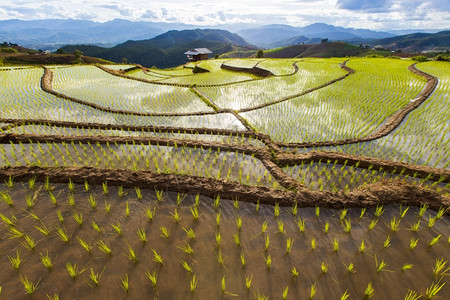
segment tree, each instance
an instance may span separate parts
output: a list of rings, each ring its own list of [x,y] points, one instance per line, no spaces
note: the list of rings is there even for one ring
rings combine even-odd
[[[57,48],[56,54],[67,54],[67,53],[64,49],[60,48],[58,50]]]
[[[322,45],[323,44],[328,42],[328,38],[325,38],[321,40]]]
[[[256,58],[263,58],[264,57],[264,53],[263,50],[259,49],[261,50],[258,50],[256,54]]]
[[[82,63],[83,60],[82,59],[83,52],[79,51],[80,50],[76,49],[74,51],[75,58],[74,63]]]
[[[127,58],[125,57],[123,58],[122,59],[122,64],[127,64]]]

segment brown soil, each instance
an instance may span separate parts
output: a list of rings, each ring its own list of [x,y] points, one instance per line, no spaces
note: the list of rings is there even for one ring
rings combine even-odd
[[[227,199],[232,199],[237,197],[240,201],[265,203],[269,204],[278,203],[282,206],[292,206],[295,201],[299,207],[312,207],[316,206],[330,208],[355,207],[368,207],[395,203],[410,206],[418,206],[426,203],[434,210],[450,206],[450,197],[445,197],[435,192],[400,181],[391,181],[368,185],[363,188],[346,194],[338,193],[312,191],[305,189],[298,191],[282,191],[260,186],[248,186],[234,182],[194,176],[166,174],[159,174],[148,171],[113,170],[88,167],[69,167],[65,168],[53,167],[49,168],[33,167],[11,167],[0,169],[0,180],[6,180],[11,176],[18,181],[25,181],[34,177],[38,181],[45,181],[47,177],[53,182],[67,183],[70,179],[75,183],[84,183],[85,180],[92,184],[100,184],[106,181],[110,184],[127,187],[137,187],[167,190],[184,193],[201,194],[210,197],[220,196]],[[446,214],[450,214],[448,209]]]
[[[254,66],[253,68],[247,68],[230,66],[223,63],[221,66],[221,68],[235,72],[242,72],[251,74],[256,75],[262,77],[266,77],[275,76],[271,71]]]

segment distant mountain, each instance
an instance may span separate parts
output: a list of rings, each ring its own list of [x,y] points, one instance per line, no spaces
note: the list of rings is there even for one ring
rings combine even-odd
[[[313,38],[311,39],[304,36],[297,36],[295,37],[286,39],[269,44],[268,48],[272,49],[273,48],[283,47],[292,45],[305,44],[316,44],[320,43],[322,39],[318,38]]]
[[[344,41],[358,39],[378,39],[392,37],[395,35],[384,32],[379,32],[363,29],[358,29],[338,27],[322,23],[316,23],[303,27],[295,27],[284,25],[278,25],[278,24],[262,26],[251,29],[242,30],[237,32],[237,33],[249,42],[259,46],[266,47],[276,44],[278,42],[285,41],[289,39],[302,37],[320,39],[327,38],[331,40],[335,40]]]
[[[234,51],[245,51],[257,49],[237,35],[224,30],[210,29],[197,29],[177,31],[172,30],[148,40],[132,41],[128,41],[111,48],[107,48],[87,45],[72,45],[63,47],[62,50],[71,53],[76,49],[80,50],[86,55],[98,57],[112,61],[121,62],[124,57],[130,63],[138,63],[147,67],[156,66],[162,68],[178,66],[187,62],[184,52],[194,48],[209,48],[213,53],[213,55]]]
[[[134,22],[118,19],[103,23],[81,20],[67,20],[37,20],[33,21],[11,20],[6,20],[0,21],[0,40],[17,43],[27,47],[36,49],[55,50],[59,47],[68,44],[77,44],[79,43],[112,46],[126,41],[132,39],[136,40],[153,38],[157,35],[172,29],[188,29],[194,27],[187,24],[167,23]]]
[[[443,31],[434,34],[428,33],[417,33],[394,37],[392,38],[382,39],[374,41],[372,44],[377,45],[394,50],[401,50],[406,52],[419,51],[432,50],[436,48],[450,48],[450,31]]]

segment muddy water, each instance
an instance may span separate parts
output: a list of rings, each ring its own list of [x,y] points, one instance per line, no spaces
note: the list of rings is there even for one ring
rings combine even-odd
[[[428,220],[437,214],[427,210],[422,218],[418,216],[418,208],[409,208],[399,226],[399,231],[393,232],[389,226],[392,219],[400,219],[400,208],[394,205],[386,206],[375,227],[369,231],[370,222],[377,219],[374,209],[368,209],[360,220],[361,209],[349,209],[344,219],[351,220],[351,230],[347,234],[339,220],[342,211],[321,208],[317,217],[315,208],[302,208],[294,215],[291,208],[280,208],[279,217],[275,216],[275,206],[261,205],[258,210],[255,204],[240,202],[238,210],[230,200],[221,199],[219,207],[215,208],[213,199],[200,196],[198,209],[200,214],[199,221],[193,221],[190,209],[195,203],[195,195],[180,196],[184,199],[177,205],[177,193],[163,192],[162,201],[158,201],[154,190],[142,190],[142,199],[138,200],[135,189],[123,189],[124,195],[119,196],[119,188],[110,186],[106,195],[101,186],[90,186],[87,192],[83,185],[75,185],[73,192],[65,184],[51,184],[58,205],[51,204],[49,195],[39,183],[30,192],[29,183],[17,183],[11,190],[4,184],[0,184],[0,190],[11,195],[13,207],[1,201],[0,212],[11,219],[16,216],[15,227],[33,238],[38,243],[33,251],[22,245],[24,238],[9,238],[7,226],[1,222],[0,263],[4,268],[0,275],[0,284],[4,299],[27,299],[20,280],[20,274],[39,284],[34,299],[45,299],[45,295],[59,294],[61,299],[84,299],[88,298],[135,299],[149,298],[164,299],[254,299],[256,295],[264,295],[272,299],[280,299],[284,288],[289,288],[288,299],[308,299],[311,285],[315,283],[317,290],[315,299],[337,299],[347,290],[351,299],[362,299],[368,283],[372,281],[375,292],[373,299],[403,299],[409,288],[423,294],[436,279],[432,270],[436,259],[450,260],[450,245],[447,240],[450,234],[450,218],[444,215],[429,229]],[[195,292],[190,292],[191,274],[181,266],[180,259],[188,262],[198,280]],[[18,249],[23,260],[18,272],[12,269],[7,256],[15,255]],[[66,269],[67,262],[77,264],[83,272],[75,280],[70,277]],[[49,271],[40,262],[40,253],[47,254],[54,260],[54,268]],[[100,252],[95,243],[101,240],[108,244],[112,251],[110,255]],[[70,237],[69,243],[63,242],[55,231],[58,226],[64,228]],[[158,272],[157,289],[153,288],[145,272]],[[98,288],[89,277],[91,267],[96,274],[103,271]],[[77,236],[94,246],[91,255],[79,245]],[[440,281],[446,284],[439,294],[444,300],[450,293],[447,276]],[[127,273],[130,286],[128,296],[119,285]],[[128,259],[128,245],[133,248],[139,260],[136,264]],[[31,210],[27,207],[25,195],[36,195],[35,204]],[[143,228],[146,232],[148,241],[144,243],[139,240],[136,231]],[[36,229],[44,223],[52,231],[46,237]],[[177,247],[188,244],[193,248],[193,255],[186,254]],[[289,237],[295,240],[291,252],[286,255],[286,241]],[[182,228],[193,228],[196,240],[190,240]],[[152,248],[163,257],[164,266],[155,262]],[[151,223],[144,213],[147,207],[156,211]],[[160,236],[162,225],[171,230],[169,239]],[[74,212],[83,215],[83,224],[78,226],[73,217]],[[305,222],[305,230],[301,233],[296,223],[298,216]],[[117,235],[111,225],[121,223],[122,235]],[[429,241],[441,234],[439,244],[429,247]],[[95,195],[96,209],[92,208],[88,201],[89,195]],[[100,233],[91,228],[92,220],[104,229]],[[420,220],[420,226],[417,232],[409,230],[412,224]],[[410,238],[418,239],[417,247],[410,251]],[[354,263],[355,274],[348,272],[345,266]],[[366,247],[365,253],[357,251],[363,239]],[[298,278],[291,277],[291,267],[298,269]],[[400,270],[405,263],[412,264],[412,269],[404,271]],[[245,277],[252,277],[250,289],[245,286]],[[179,223],[174,222],[175,209],[181,215]],[[387,267],[377,273],[381,261],[387,262]],[[233,241],[233,236],[239,233],[240,247]],[[322,262],[328,264],[328,271],[324,274],[321,269]],[[220,232],[222,239],[218,247],[215,235]],[[270,255],[272,262],[269,270],[265,260]],[[261,226],[267,220],[266,232],[261,234]],[[68,201],[71,192],[74,196],[74,204],[70,205]],[[236,217],[242,219],[242,228],[238,229]],[[65,218],[63,224],[58,220],[57,211]],[[385,248],[383,244],[390,235],[390,246]],[[265,236],[269,236],[269,247],[265,250]],[[216,225],[216,216],[220,210],[220,225]],[[283,222],[284,233],[279,232],[279,222]],[[315,250],[310,249],[313,238],[317,244]],[[30,216],[31,211],[41,219],[37,221]],[[338,243],[337,251],[332,250],[335,238]],[[241,253],[245,258],[246,265],[242,268]],[[105,209],[105,201],[111,207],[108,214]],[[223,264],[218,262],[219,252],[223,257]],[[222,293],[222,278],[225,278],[225,289]],[[325,234],[325,223],[330,227]],[[129,214],[125,213],[128,202]]]

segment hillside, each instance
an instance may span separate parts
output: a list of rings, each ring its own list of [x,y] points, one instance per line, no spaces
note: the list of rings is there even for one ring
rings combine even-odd
[[[152,39],[137,41],[128,41],[111,48],[106,48],[94,46],[78,45],[65,46],[61,49],[71,54],[76,49],[82,51],[85,55],[98,57],[117,62],[121,62],[125,57],[129,63],[137,63],[148,67],[155,66],[162,68],[172,67],[183,64],[187,62],[184,52],[193,48],[209,48],[215,55],[238,50],[251,50],[256,48],[250,45],[240,37],[227,31],[207,29],[207,30],[196,29],[194,30],[170,31]]]
[[[384,39],[378,40],[372,43],[376,45],[380,45],[386,48],[397,50],[401,50],[406,52],[419,51],[431,50],[438,47],[443,48],[450,48],[450,31],[444,31],[433,34],[427,33],[417,33]]]

